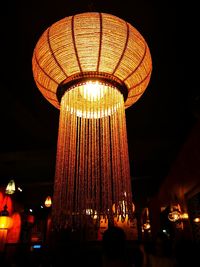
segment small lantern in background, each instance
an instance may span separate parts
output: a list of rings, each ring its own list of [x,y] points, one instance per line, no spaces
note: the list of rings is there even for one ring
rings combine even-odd
[[[146,206],[143,210],[142,215],[142,219],[141,217],[142,221],[142,231],[144,231],[144,230],[149,232],[151,231],[151,227],[149,213],[149,208],[147,207]]]
[[[170,205],[170,211],[168,215],[168,219],[173,222],[175,222],[181,219],[181,209],[179,204],[172,204],[174,205]]]
[[[45,203],[44,203],[47,208],[51,207],[52,203],[51,197],[49,196],[47,196],[45,200]]]
[[[4,249],[7,238],[7,234],[8,230],[12,227],[13,223],[13,221],[11,217],[10,218],[9,213],[7,209],[7,208],[6,204],[3,209],[0,213],[0,251],[3,251]]]
[[[15,191],[15,184],[14,180],[10,180],[7,186],[5,191],[7,195],[8,194],[13,194]]]
[[[127,193],[125,192],[124,191],[122,199],[121,199],[116,206],[115,202],[112,206],[113,215],[117,220],[118,222],[119,220],[123,223],[124,221],[128,221],[130,219],[130,215],[134,213],[135,211],[135,205],[133,203],[128,205],[127,198]]]
[[[189,219],[189,216],[187,212],[183,212],[181,215],[181,219],[184,220],[185,220]]]
[[[195,217],[193,220],[193,222],[198,223],[200,223],[200,217]]]
[[[0,229],[10,229],[12,226],[12,219],[13,218],[9,217],[9,212],[7,210],[7,206],[5,205],[3,210],[1,211],[0,216]]]

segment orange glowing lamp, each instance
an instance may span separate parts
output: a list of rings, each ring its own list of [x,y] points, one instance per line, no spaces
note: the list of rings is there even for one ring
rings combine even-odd
[[[149,230],[151,228],[150,221],[148,219],[143,225],[143,229],[145,230]]]
[[[10,229],[12,227],[13,223],[13,221],[11,217],[9,217],[9,212],[7,210],[7,206],[5,205],[3,210],[1,211],[0,216],[0,229]]]
[[[200,217],[195,217],[193,221],[196,223],[200,223]]]
[[[188,219],[189,217],[188,213],[185,212],[181,214],[181,219]]]
[[[124,199],[120,201],[119,202],[117,206],[114,202],[112,209],[114,217],[117,217],[117,221],[118,220],[120,219],[123,223],[123,221],[128,220],[128,215],[132,213],[132,215],[135,211],[135,206],[132,202],[131,206],[131,210],[128,209],[127,200],[126,202],[126,197],[127,195],[125,191],[123,195],[124,197]],[[130,209],[130,204],[129,207]]]
[[[7,237],[7,233],[9,229],[13,226],[13,221],[11,217],[9,217],[9,213],[7,209],[7,205],[4,205],[4,207],[2,211],[0,213],[0,252],[4,251],[5,246]]]
[[[168,219],[173,222],[175,222],[181,219],[181,212],[180,205],[178,204],[176,205],[171,205],[170,207],[170,211],[168,215]]]
[[[49,208],[50,206],[51,208],[52,202],[51,197],[49,196],[47,196],[44,204],[45,204],[45,206]]]
[[[8,216],[0,216],[0,229],[10,229],[12,227],[13,223],[12,218]]]
[[[57,145],[52,216],[53,228],[64,228],[68,225],[78,227],[85,224],[85,217],[82,210],[87,207],[97,212],[99,221],[101,214],[110,219],[113,215],[112,206],[115,202],[115,212],[117,216],[132,218],[133,212],[131,183],[125,115],[125,110],[137,101],[145,91],[150,80],[152,69],[152,62],[149,48],[144,38],[135,27],[122,19],[111,14],[96,12],[86,12],[65,17],[49,26],[40,37],[34,49],[32,60],[32,67],[34,80],[38,88],[46,99],[53,105],[60,110],[59,128]],[[85,215],[91,215],[91,210],[85,210]],[[51,201],[46,205],[47,199],[44,206],[51,207]]]

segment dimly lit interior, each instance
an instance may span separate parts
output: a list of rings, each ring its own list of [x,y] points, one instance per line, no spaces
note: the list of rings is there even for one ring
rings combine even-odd
[[[194,6],[179,5],[173,1],[159,2],[153,0],[129,1],[66,1],[62,0],[54,1],[39,0],[29,1],[20,0],[16,3],[6,3],[1,15],[2,46],[1,101],[0,170],[0,266],[14,266],[47,266],[39,263],[44,253],[51,254],[52,266],[61,266],[66,250],[75,267],[79,263],[78,254],[90,266],[104,266],[102,260],[102,243],[104,232],[111,226],[116,225],[124,230],[128,241],[128,253],[133,252],[133,267],[145,267],[137,262],[139,244],[144,243],[148,252],[157,234],[161,232],[166,234],[170,241],[183,243],[175,252],[179,266],[184,266],[178,250],[187,251],[193,260],[197,257],[194,252],[200,243],[200,103],[197,60],[198,52],[196,10]],[[59,103],[54,103],[48,90],[41,91],[40,84],[41,72],[34,77],[33,55],[37,42],[48,27],[66,17],[75,16],[85,12],[112,14],[136,28],[148,45],[152,62],[152,72],[141,96],[131,103],[127,102],[128,93],[122,89],[124,85],[116,74],[113,85],[111,73],[96,80],[96,68],[92,73],[76,77],[69,63],[73,56],[69,53],[69,60],[66,64],[73,77],[69,84],[74,84],[66,95],[66,85],[70,80],[66,76],[56,93],[56,99],[63,101],[64,111],[58,108]],[[80,210],[84,210],[84,216],[92,226],[72,228],[62,228],[70,213],[70,220],[74,220],[75,213],[80,215]],[[119,179],[122,183],[115,191],[108,181],[114,172],[121,175]],[[101,37],[99,49],[96,49],[98,71],[103,64],[100,60],[103,52],[103,42],[109,41]],[[102,155],[106,155],[101,163],[100,152],[94,145],[101,138],[107,145]],[[120,121],[122,112],[125,119],[127,129],[121,130],[110,120]],[[122,41],[115,44],[123,52],[119,62],[123,59],[128,41],[122,45]],[[105,185],[98,191],[94,185],[99,176]],[[89,148],[85,150],[80,132],[88,129],[84,139]],[[56,173],[67,164],[70,164],[60,179]],[[52,228],[52,210],[56,217],[57,229]],[[120,137],[127,134],[127,141],[118,146]],[[120,35],[120,26],[109,31]],[[111,124],[117,130],[118,136],[113,129],[105,135]],[[77,127],[68,129],[68,125],[76,121]],[[116,191],[123,191],[123,200],[118,197]],[[78,40],[75,54],[82,50]],[[87,184],[78,178],[87,175]],[[98,123],[104,125],[102,132],[96,127]],[[188,259],[184,261],[190,266],[194,266]],[[120,106],[124,101],[126,107],[119,110]],[[103,27],[94,31],[104,33]],[[120,62],[112,72],[117,73]],[[61,129],[65,128],[66,136],[62,135]],[[126,203],[126,194],[132,197]],[[76,65],[81,69],[81,59]],[[54,199],[60,199],[54,207]],[[83,151],[76,157],[77,150]],[[142,80],[142,73],[136,78]],[[118,118],[112,115],[118,111]],[[95,91],[100,82],[100,90]],[[75,160],[69,161],[67,155]],[[84,100],[89,104],[86,109]],[[111,55],[115,55],[114,46]],[[87,166],[81,164],[87,160]],[[115,167],[108,170],[110,164]],[[60,186],[55,185],[56,178]],[[84,32],[80,32],[80,40]],[[44,49],[43,43],[39,49]],[[88,49],[92,49],[91,42]],[[117,200],[120,204],[113,203]]]

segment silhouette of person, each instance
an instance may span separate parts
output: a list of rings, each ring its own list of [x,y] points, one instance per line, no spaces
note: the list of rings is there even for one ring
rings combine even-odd
[[[117,267],[125,267],[129,266],[126,243],[126,236],[124,231],[122,228],[114,226],[109,226],[107,230],[104,232],[102,240],[102,249],[103,253],[102,262],[102,266],[105,267],[109,266],[110,267],[114,266]]]

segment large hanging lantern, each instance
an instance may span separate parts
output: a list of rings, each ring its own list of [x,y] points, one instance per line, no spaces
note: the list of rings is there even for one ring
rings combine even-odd
[[[89,12],[63,18],[49,27],[42,35],[36,45],[32,60],[34,79],[39,89],[46,99],[60,110],[59,132],[58,136],[56,168],[52,212],[53,226],[62,228],[71,225],[82,225],[87,210],[95,210],[99,216],[112,216],[112,206],[114,202],[117,207],[122,199],[127,203],[127,210],[132,211],[132,196],[128,150],[125,115],[125,110],[139,99],[144,92],[149,82],[152,69],[151,55],[147,44],[139,32],[127,22],[115,16],[103,13]],[[126,192],[126,196],[124,200],[124,192]]]

